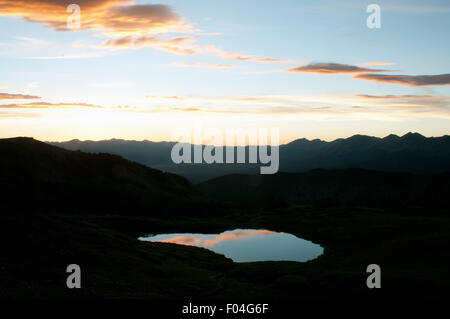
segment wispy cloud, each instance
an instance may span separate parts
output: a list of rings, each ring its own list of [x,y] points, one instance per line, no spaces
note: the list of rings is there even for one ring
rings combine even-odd
[[[40,99],[41,97],[31,95],[19,94],[1,93],[0,94],[0,100],[4,100],[19,99]]]
[[[313,63],[302,66],[294,68],[288,69],[287,72],[305,73],[322,74],[322,75],[327,74],[346,74],[357,73],[378,72],[383,70],[372,69],[359,67],[351,65],[334,63]]]
[[[292,63],[292,61],[265,57],[264,58],[237,52],[231,52],[220,49],[213,45],[203,45],[197,44],[198,38],[193,36],[178,37],[167,40],[157,36],[145,36],[128,36],[112,38],[103,42],[100,47],[114,49],[136,49],[144,47],[151,47],[160,50],[180,55],[207,54],[213,54],[223,59],[228,60],[244,61],[260,63]]]
[[[46,109],[53,108],[51,109],[58,108],[75,108],[79,107],[98,108],[102,108],[102,106],[84,103],[58,103],[38,102],[34,102],[34,103],[12,104],[5,104],[1,105],[0,103],[0,108],[17,109]]]
[[[21,41],[20,42],[21,45],[32,46],[36,47],[39,46],[48,46],[50,43],[47,41],[41,39],[29,37],[20,36],[15,38]]]
[[[433,98],[437,98],[436,96],[426,95],[370,95],[362,94],[358,94],[354,96],[356,96],[361,98],[382,100],[391,99],[406,99],[404,98],[413,99],[420,99]],[[438,97],[440,98],[444,98],[449,99],[446,97]]]
[[[419,109],[424,109],[430,110],[438,108],[446,108],[450,106],[450,97],[441,96],[423,95],[371,95],[359,94],[354,97],[361,99],[368,100],[370,105],[379,106],[401,108],[406,109],[410,108]]]
[[[160,50],[180,55],[188,55],[197,54],[201,53],[201,49],[192,44],[196,41],[196,38],[190,36],[173,38],[168,40],[164,40],[159,38],[155,36],[140,36],[136,37],[130,36],[126,36],[124,37],[115,38],[105,41],[102,45],[102,47],[116,49],[136,49],[144,47],[151,47]]]
[[[225,51],[216,47],[217,46],[209,45],[202,46],[206,52],[212,53],[224,59],[230,60],[247,61],[262,63],[292,63],[292,61],[272,58],[263,58],[236,52],[231,52]]]
[[[177,111],[190,112],[199,112],[204,111],[202,112],[206,111],[201,109],[202,108],[192,107],[170,107],[169,110]]]
[[[335,108],[330,106],[314,107],[296,107],[274,106],[267,106],[263,107],[259,106],[251,106],[244,108],[222,107],[207,108],[191,107],[182,108],[184,107],[171,107],[166,110],[173,111],[192,112],[207,113],[230,114],[242,114],[249,115],[253,114],[258,115],[281,115],[304,114],[338,114],[349,113],[344,109]]]
[[[406,86],[425,86],[446,85],[450,85],[450,74],[430,75],[397,75],[375,74],[357,74],[352,77],[356,79],[362,80],[385,83],[405,85]]]
[[[185,111],[207,113],[242,114],[281,115],[298,114],[333,115],[364,114],[381,115],[396,114],[403,115],[420,113],[425,115],[450,117],[450,112],[449,108],[450,98],[443,96],[419,95],[368,95],[364,94],[350,95],[271,95],[237,96],[208,97],[202,96],[161,96],[155,95],[147,97],[156,100],[159,105],[172,104],[169,108],[160,107],[159,111]],[[186,108],[185,104],[194,105]],[[177,106],[173,106],[176,102]]]
[[[3,120],[11,120],[30,119],[34,119],[42,117],[42,114],[40,114],[35,112],[21,111],[19,110],[15,111],[7,110],[4,112],[0,111],[0,121]]]
[[[150,95],[152,96],[146,96],[146,98],[153,99],[173,99],[178,100],[185,99],[185,97],[181,96],[174,95],[168,96]]]
[[[97,58],[101,58],[106,56],[110,53],[106,52],[92,52],[90,53],[85,53],[69,54],[65,55],[49,56],[39,56],[29,57],[26,59],[39,60],[56,60],[77,59],[82,59]]]

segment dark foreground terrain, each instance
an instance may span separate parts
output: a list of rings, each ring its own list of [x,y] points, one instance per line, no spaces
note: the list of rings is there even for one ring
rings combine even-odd
[[[450,298],[450,286],[450,228],[448,175],[443,174],[426,176],[382,174],[359,170],[339,171],[322,171],[294,177],[279,175],[268,181],[261,181],[249,191],[252,201],[243,202],[234,196],[218,199],[219,194],[237,183],[241,186],[253,178],[244,175],[230,177],[228,181],[211,181],[205,196],[205,184],[195,187],[181,177],[165,173],[107,154],[89,154],[64,150],[27,138],[0,140],[0,188],[2,208],[0,214],[0,296],[18,298],[78,297],[135,298],[215,298],[303,298],[321,299],[330,298]],[[166,244],[139,242],[136,238],[147,233],[170,232],[194,232],[215,233],[236,228],[261,228],[287,232],[325,246],[325,253],[317,259],[306,263],[284,262],[237,263],[204,249]],[[382,268],[382,289],[369,290],[366,285],[366,266],[375,263]],[[66,266],[75,263],[82,268],[82,289],[66,289]],[[322,186],[322,196],[293,196],[298,188],[307,185]],[[291,185],[289,189],[268,200],[264,190],[274,186]],[[386,200],[382,191],[404,197],[400,200]],[[371,196],[362,196],[357,189],[377,191]],[[419,193],[430,188],[433,180],[433,196]],[[336,192],[337,175],[342,182]],[[354,188],[355,180],[362,187]]]

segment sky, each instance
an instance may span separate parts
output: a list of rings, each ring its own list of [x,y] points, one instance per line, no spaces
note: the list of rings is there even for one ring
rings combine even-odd
[[[376,1],[216,0],[141,1],[123,0],[0,0],[0,137],[30,136],[45,141],[120,139],[164,141],[173,140],[174,130],[201,125],[205,128],[277,128],[280,132],[280,144],[300,138],[331,140],[362,134],[382,137],[392,134],[402,135],[412,131],[428,136],[450,135],[450,3],[446,1]],[[378,4],[380,11],[380,28],[369,28],[367,22],[375,11],[366,12],[369,4]],[[76,3],[80,9],[79,29],[73,11],[67,11],[67,5]]]

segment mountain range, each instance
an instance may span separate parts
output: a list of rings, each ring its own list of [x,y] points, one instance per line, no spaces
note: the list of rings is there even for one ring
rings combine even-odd
[[[425,137],[417,133],[409,133],[403,136],[391,135],[382,138],[360,135],[328,142],[317,139],[313,140],[299,139],[287,144],[280,145],[280,172],[305,172],[315,169],[338,169],[357,168],[381,171],[419,173],[437,173],[450,171],[450,136],[446,135],[441,137]],[[73,140],[65,142],[50,142],[50,144],[72,150],[79,150],[92,153],[109,153],[119,155],[129,160],[137,162],[147,166],[183,176],[195,183],[202,182],[209,179],[230,174],[255,174],[259,172],[260,164],[174,164],[170,156],[171,150],[175,142],[132,141],[114,139],[99,141],[87,141]],[[248,146],[246,150],[248,155]]]

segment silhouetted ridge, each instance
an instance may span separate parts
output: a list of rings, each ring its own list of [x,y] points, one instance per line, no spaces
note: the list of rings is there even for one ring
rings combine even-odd
[[[187,180],[182,177],[169,173],[165,173],[124,159],[120,156],[103,153],[97,154],[91,154],[75,151],[70,151],[28,138],[0,139],[0,188],[3,200],[18,206],[28,206],[32,209],[53,209],[62,207],[66,210],[78,213],[106,213],[110,214],[120,212],[121,214],[160,213],[167,209],[180,206],[196,197],[196,192]]]
[[[450,136],[427,138],[417,133],[408,133],[401,137],[392,134],[382,138],[359,135],[327,142],[318,139],[310,140],[302,138],[280,146],[280,172],[305,172],[315,168],[330,169],[358,168],[383,171],[421,173],[436,173],[450,171]],[[178,165],[173,163],[170,156],[171,149],[175,143],[171,142],[162,142],[110,140],[97,142],[87,141],[72,141],[52,144],[69,149],[96,153],[103,152],[121,155],[126,158],[154,168],[184,176],[194,182],[204,181],[212,178],[229,174],[254,174],[259,172],[259,165],[241,164],[217,164],[213,165],[185,164]]]

